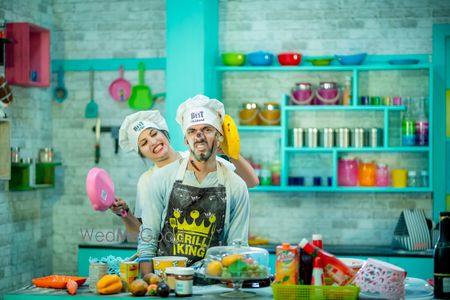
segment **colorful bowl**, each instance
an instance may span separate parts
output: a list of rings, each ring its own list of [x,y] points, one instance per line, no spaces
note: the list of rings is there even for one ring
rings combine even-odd
[[[298,65],[301,63],[302,55],[299,53],[292,52],[288,52],[286,53],[282,53],[278,54],[278,60],[280,64],[280,65],[289,66],[293,66]]]
[[[272,64],[274,55],[272,53],[261,51],[257,51],[259,52],[256,52],[248,53],[247,56],[248,63],[254,66],[268,66]]]
[[[231,52],[227,53],[223,53],[222,56],[222,60],[224,65],[229,66],[240,66],[244,64],[245,62],[245,55],[244,53],[240,53]]]
[[[326,56],[322,56],[324,57],[311,57],[305,60],[308,62],[311,62],[312,65],[317,66],[325,66],[330,65],[331,61],[334,60],[334,57]]]
[[[358,53],[360,54],[348,55],[335,55],[336,59],[343,65],[360,65],[364,61],[367,56],[367,53]]]

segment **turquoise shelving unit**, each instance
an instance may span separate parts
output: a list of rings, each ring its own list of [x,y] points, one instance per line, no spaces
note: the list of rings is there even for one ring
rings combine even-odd
[[[433,79],[432,66],[429,62],[429,55],[420,54],[418,55],[374,55],[368,56],[363,65],[349,66],[340,65],[335,60],[330,66],[313,66],[307,63],[297,66],[281,66],[276,63],[271,66],[225,66],[218,64],[215,69],[218,75],[228,72],[347,72],[352,74],[352,97],[350,106],[336,105],[323,106],[311,105],[289,105],[289,96],[284,94],[281,98],[281,126],[242,126],[238,128],[240,133],[250,132],[259,133],[279,133],[281,138],[280,158],[281,162],[281,186],[259,186],[249,190],[256,192],[346,192],[404,193],[433,192],[433,118],[432,114],[433,108]],[[359,78],[362,73],[373,71],[397,71],[395,70],[428,71],[429,99],[429,147],[406,147],[394,145],[390,145],[390,114],[405,112],[406,106],[379,106],[359,105]],[[383,146],[373,148],[369,147],[357,148],[352,147],[346,148],[325,148],[321,147],[315,148],[296,148],[288,145],[289,115],[304,111],[311,111],[318,112],[325,111],[354,112],[359,114],[363,117],[366,112],[376,112],[383,115],[383,123],[378,126],[383,128]],[[422,153],[428,155],[428,172],[430,176],[428,187],[407,188],[379,187],[345,187],[337,185],[337,166],[340,155],[351,153],[392,153],[400,156],[405,153]],[[288,186],[289,163],[290,156],[298,153],[308,154],[317,153],[331,157],[332,165],[332,186]],[[410,59],[412,58],[420,60],[417,64],[399,65],[392,65],[387,62],[392,59]],[[306,56],[303,61],[307,60]]]

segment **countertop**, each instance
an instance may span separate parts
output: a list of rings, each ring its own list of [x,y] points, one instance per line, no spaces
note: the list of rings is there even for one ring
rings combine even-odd
[[[85,284],[79,288],[76,295],[72,296],[67,293],[65,289],[60,289],[38,288],[33,285],[27,286],[18,290],[4,295],[4,300],[13,299],[11,300],[42,299],[49,299],[51,300],[80,298],[85,299],[118,299],[116,298],[125,299],[138,299],[137,297],[133,296],[129,293],[124,293],[109,295],[101,295],[95,294],[89,291],[88,285]],[[212,285],[208,286],[193,286],[193,296],[186,299],[199,300],[217,299],[220,294],[231,292],[234,290],[233,289],[224,287],[219,285]],[[246,289],[241,289],[244,291],[254,293],[254,296],[250,299],[273,299],[272,291],[271,287],[264,287],[266,288]],[[167,299],[181,299],[175,296],[172,292]],[[243,298],[233,296],[231,299],[245,299]],[[145,299],[154,299],[158,297],[145,297]]]
[[[338,256],[378,256],[401,257],[425,257],[429,258],[433,257],[433,249],[429,249],[422,251],[411,251],[392,249],[389,245],[385,246],[349,245],[323,245],[326,251]],[[78,248],[92,248],[115,249],[137,249],[137,243],[119,243],[117,244],[80,244]],[[275,251],[277,244],[269,244],[265,245],[258,245],[257,247],[266,249],[270,254],[275,254]]]

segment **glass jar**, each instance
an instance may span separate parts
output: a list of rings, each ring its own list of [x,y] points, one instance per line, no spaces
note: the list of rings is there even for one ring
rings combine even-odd
[[[338,162],[338,185],[341,186],[356,186],[358,181],[358,164],[357,160],[352,157],[348,156],[349,157],[342,157]]]
[[[11,163],[20,163],[20,148],[18,147],[12,147],[11,150]]]
[[[367,160],[363,160],[359,165],[359,182],[360,186],[375,186],[376,184],[376,165],[374,161]]]
[[[389,186],[389,170],[387,165],[385,164],[377,164],[376,177],[376,186],[384,187]]]
[[[310,104],[314,97],[314,95],[311,84],[303,82],[300,82],[295,84],[294,88],[292,88],[291,92],[292,98],[291,96],[292,104],[297,105],[306,105]]]
[[[194,273],[194,269],[192,268],[178,267],[179,268],[174,268],[175,282],[175,292],[177,297],[185,297],[192,296],[193,284]]]
[[[422,170],[421,173],[420,183],[421,187],[428,187],[429,183],[429,178],[428,171],[424,170]]]
[[[410,187],[418,187],[417,175],[416,171],[412,170],[410,170],[409,172],[408,170],[407,186]]]
[[[257,103],[249,102],[244,102],[246,103],[242,103],[239,113],[239,120],[240,125],[252,126],[256,126],[259,122],[258,121],[259,107]]]
[[[338,86],[336,82],[320,82],[319,87],[316,93],[316,95],[315,104],[320,105],[335,105],[339,104],[340,94],[338,88]]]
[[[279,126],[280,124],[280,107],[278,103],[272,102],[267,102],[269,103],[264,103],[260,111],[259,116],[259,121],[260,125],[269,126]]]

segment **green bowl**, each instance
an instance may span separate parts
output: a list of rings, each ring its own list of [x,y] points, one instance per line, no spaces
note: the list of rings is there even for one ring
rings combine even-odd
[[[229,52],[231,53],[223,53],[222,56],[222,60],[224,65],[229,66],[240,66],[244,64],[245,62],[245,54],[243,53],[235,53]]]
[[[330,65],[331,61],[334,60],[334,57],[311,57],[305,60],[311,62],[312,65],[317,66],[326,66]]]

